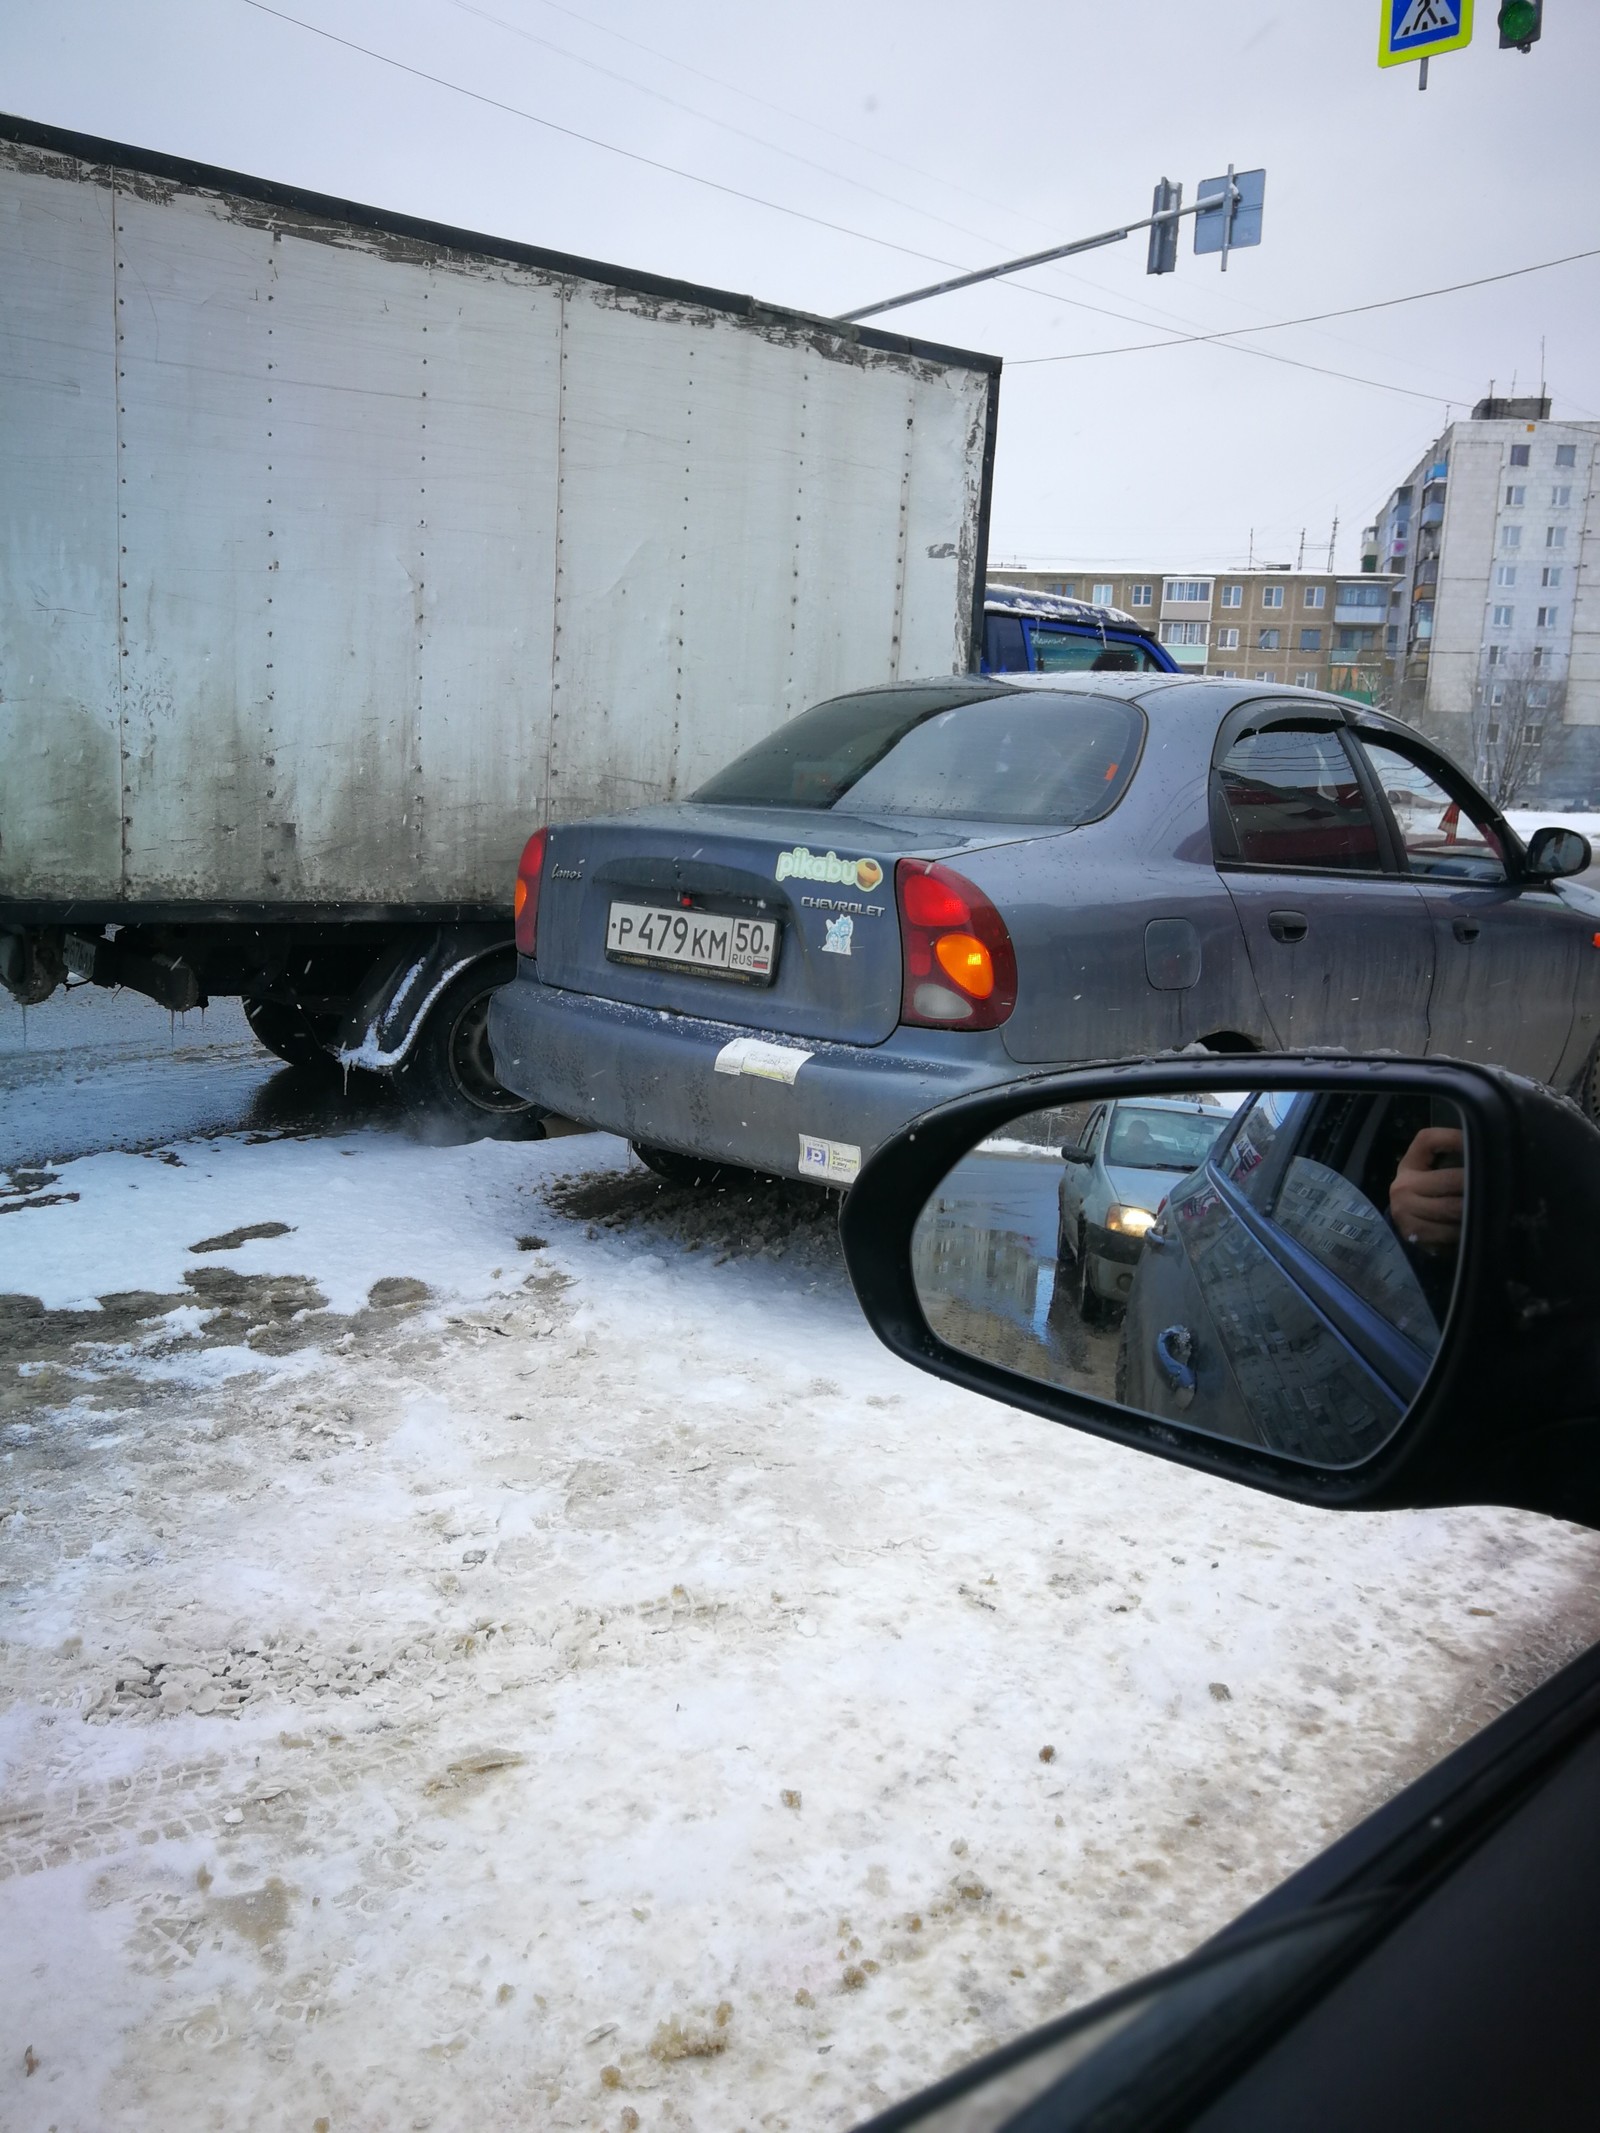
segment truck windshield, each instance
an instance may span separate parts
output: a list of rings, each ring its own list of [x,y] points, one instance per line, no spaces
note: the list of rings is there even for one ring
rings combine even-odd
[[[706,804],[830,810],[848,801],[850,813],[921,815],[1073,826],[1105,814],[1122,795],[1135,765],[1144,730],[1143,715],[1133,704],[1109,698],[1001,689],[980,692],[970,685],[836,698],[802,714],[716,776],[693,797]]]

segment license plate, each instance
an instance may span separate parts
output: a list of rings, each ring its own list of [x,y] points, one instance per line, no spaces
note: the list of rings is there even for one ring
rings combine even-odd
[[[605,952],[610,959],[648,966],[685,969],[737,982],[771,984],[776,962],[777,923],[624,903],[610,904]]]

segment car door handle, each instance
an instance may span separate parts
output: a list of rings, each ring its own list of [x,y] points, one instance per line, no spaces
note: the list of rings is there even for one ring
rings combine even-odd
[[[1308,931],[1308,922],[1304,913],[1292,910],[1269,911],[1268,918],[1269,931],[1274,939],[1287,944],[1295,944],[1304,940]]]
[[[1186,1326],[1174,1324],[1157,1333],[1154,1344],[1154,1357],[1158,1372],[1180,1408],[1186,1408],[1192,1403],[1196,1388],[1196,1377],[1192,1364],[1194,1340],[1191,1330]]]
[[[1481,931],[1480,923],[1474,920],[1457,918],[1453,923],[1453,932],[1456,939],[1464,944],[1469,945],[1477,940]]]

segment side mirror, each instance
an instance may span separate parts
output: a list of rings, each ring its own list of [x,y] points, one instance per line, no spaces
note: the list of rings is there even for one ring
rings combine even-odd
[[[1092,1152],[1080,1144],[1070,1143],[1062,1146],[1059,1152],[1062,1161],[1075,1164],[1085,1165],[1091,1163],[1093,1159]]]
[[[1562,826],[1544,826],[1534,833],[1527,846],[1526,869],[1531,876],[1543,880],[1555,880],[1581,874],[1592,864],[1592,849],[1588,838],[1573,829]]]
[[[846,1260],[859,1300],[880,1339],[918,1367],[1063,1424],[1307,1504],[1350,1509],[1501,1502],[1600,1528],[1600,1134],[1571,1104],[1531,1084],[1475,1065],[1279,1056],[1229,1060],[1222,1095],[1218,1062],[1182,1059],[1044,1077],[957,1101],[926,1114],[876,1153],[852,1188],[840,1220]],[[1061,1233],[1051,1152],[1029,1114],[1116,1100],[1119,1129],[1139,1133],[1148,1213],[1119,1204],[1076,1237]]]

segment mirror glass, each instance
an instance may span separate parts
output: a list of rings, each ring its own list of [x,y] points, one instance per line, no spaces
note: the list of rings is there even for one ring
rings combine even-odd
[[[1093,1395],[1191,1431],[1259,1446],[1321,1467],[1359,1464],[1399,1428],[1437,1353],[1453,1293],[1467,1190],[1463,1122],[1457,1107],[1421,1089],[1377,1094],[1313,1089],[1136,1095],[1024,1115],[976,1146],[953,1167],[923,1208],[914,1233],[913,1262],[920,1303],[933,1331],[954,1349],[1047,1384]]]

